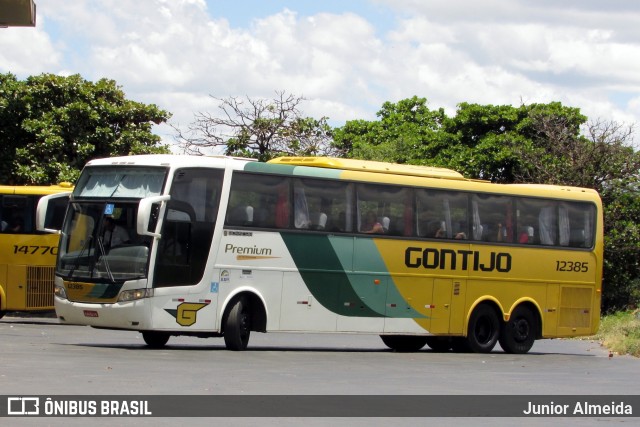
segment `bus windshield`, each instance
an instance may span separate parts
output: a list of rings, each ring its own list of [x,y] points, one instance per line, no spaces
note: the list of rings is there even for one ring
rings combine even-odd
[[[70,206],[70,212],[61,241],[58,260],[58,273],[71,280],[86,279],[97,279],[114,283],[146,277],[148,256],[151,237],[136,235],[135,222],[137,203],[129,202],[116,203],[96,202],[73,202]]]
[[[144,278],[147,274],[151,237],[138,235],[136,229],[136,219],[139,200],[144,197],[157,195],[161,193],[167,169],[161,168],[94,167],[86,168],[79,180],[80,186],[76,186],[62,232],[57,267],[57,273],[69,280],[83,280],[119,283],[129,280]]]

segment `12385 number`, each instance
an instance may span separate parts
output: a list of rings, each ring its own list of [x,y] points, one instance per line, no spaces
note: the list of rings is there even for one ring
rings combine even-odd
[[[556,271],[563,272],[588,272],[589,270],[588,262],[563,261],[559,260],[556,263]]]

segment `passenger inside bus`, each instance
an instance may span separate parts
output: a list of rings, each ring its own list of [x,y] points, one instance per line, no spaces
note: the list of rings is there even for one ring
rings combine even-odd
[[[373,234],[383,234],[384,230],[383,226],[377,219],[375,212],[369,211],[366,215],[365,220],[362,225],[361,230],[362,233]]]
[[[23,223],[22,219],[18,217],[13,217],[10,222],[3,221],[1,222],[1,226],[2,232],[7,233],[19,233],[23,231]]]
[[[122,226],[115,224],[113,217],[105,217],[104,222],[104,230],[103,239],[104,243],[107,248],[113,247],[129,242],[129,236],[126,230]]]
[[[444,221],[438,220],[433,220],[428,222],[426,226],[427,232],[424,237],[447,238],[446,231],[446,226]]]

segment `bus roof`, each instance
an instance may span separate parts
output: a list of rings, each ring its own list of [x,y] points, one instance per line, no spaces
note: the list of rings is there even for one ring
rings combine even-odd
[[[350,178],[379,182],[398,183],[411,181],[411,185],[423,185],[422,179],[440,179],[440,184],[433,183],[429,185],[438,185],[446,188],[485,192],[498,192],[506,194],[523,194],[556,198],[568,197],[589,200],[593,200],[594,196],[598,198],[596,191],[592,189],[543,184],[497,184],[482,180],[464,178],[462,174],[450,169],[425,166],[397,164],[383,162],[326,157],[283,157],[275,158],[265,163],[257,162],[252,159],[238,158],[226,156],[194,156],[174,154],[149,154],[141,155],[95,159],[88,162],[86,166],[136,166],[195,167],[229,167],[240,170],[248,170],[269,173],[291,173],[284,170],[278,170],[278,167],[300,169],[297,174],[304,176],[318,176],[314,171],[352,172]]]
[[[506,194],[525,194],[558,198],[571,193],[571,198],[583,198],[582,194],[587,200],[592,200],[594,196],[598,198],[596,191],[592,189],[561,185],[523,183],[515,184],[498,184],[483,180],[465,178],[462,174],[449,169],[424,166],[395,164],[382,162],[325,157],[280,157],[267,161],[270,164],[313,167],[347,171],[375,173],[416,178],[442,179],[452,182],[449,184],[441,183],[449,188],[465,189],[471,191],[492,192],[499,188],[499,192]],[[460,182],[465,182],[462,187],[456,184]],[[387,178],[382,178],[381,182],[387,182]]]
[[[463,175],[453,170],[443,168],[415,165],[397,164],[382,162],[362,160],[325,157],[278,157],[267,162],[269,163],[287,165],[304,166],[325,168],[366,172],[434,178],[458,180],[466,180]]]

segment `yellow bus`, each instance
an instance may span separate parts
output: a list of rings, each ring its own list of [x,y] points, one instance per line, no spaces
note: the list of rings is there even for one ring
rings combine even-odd
[[[39,199],[44,195],[69,193],[72,189],[71,184],[61,183],[60,185],[44,186],[0,186],[0,319],[6,312],[19,311],[42,311],[53,310],[53,288],[54,268],[58,245],[58,236],[36,231],[36,209]],[[61,197],[52,202],[44,220],[49,228],[60,228],[66,208],[67,198]]]
[[[71,196],[63,228],[56,268],[55,305],[60,322],[139,331],[149,346],[162,348],[171,336],[223,337],[228,349],[245,350],[251,331],[362,333],[380,335],[385,345],[397,351],[416,351],[427,345],[435,351],[490,352],[498,342],[506,353],[527,353],[538,338],[592,335],[599,326],[603,249],[602,206],[597,192],[588,189],[545,185],[500,185],[466,179],[460,173],[445,169],[331,158],[279,158],[264,164],[244,159],[160,155],[93,160],[86,165]]]

